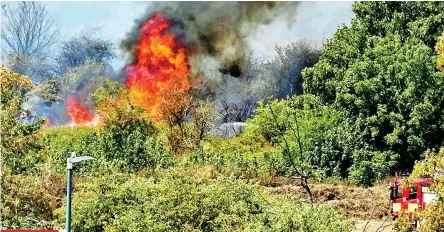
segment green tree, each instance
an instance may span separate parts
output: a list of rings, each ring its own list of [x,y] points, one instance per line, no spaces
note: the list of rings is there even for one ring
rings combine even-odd
[[[29,78],[13,72],[2,65],[1,70],[1,130],[2,134],[1,145],[1,166],[3,172],[12,173],[20,173],[24,171],[34,163],[34,157],[29,156],[28,154],[31,150],[40,148],[40,137],[38,132],[45,120],[40,119],[37,123],[32,124],[24,122],[30,113],[22,109],[22,103],[26,101],[26,92],[32,89],[33,86]]]
[[[283,161],[284,170],[276,170],[290,177],[298,177],[301,181],[301,186],[305,188],[312,202],[312,195],[308,183],[308,179],[319,174],[330,176],[335,175],[340,176],[345,174],[347,168],[343,166],[350,157],[342,156],[343,152],[340,149],[337,136],[341,136],[345,134],[339,131],[344,128],[337,127],[337,122],[340,116],[336,110],[331,107],[323,106],[319,98],[312,95],[303,94],[284,100],[274,100],[265,104],[261,102],[255,111],[254,116],[249,122],[251,125],[247,128],[247,133],[253,133],[249,130],[256,130],[269,141],[276,145]]]
[[[363,136],[364,144],[370,151],[354,157],[354,161],[367,162],[377,159],[390,159],[390,157],[398,157],[397,169],[412,169],[415,160],[419,160],[424,150],[438,147],[444,143],[444,92],[442,87],[444,83],[443,74],[436,69],[434,49],[439,35],[444,30],[444,3],[440,2],[361,2],[353,4],[353,9],[356,15],[350,26],[341,26],[324,48],[320,60],[314,67],[304,70],[304,91],[320,97],[325,103],[334,105],[338,110],[345,112],[344,119],[358,123],[363,126],[359,129]]]
[[[52,211],[59,207],[59,196],[52,195],[51,188],[59,187],[61,186],[48,186],[42,178],[33,176],[17,175],[8,175],[3,178],[1,188],[1,205],[0,209],[2,217],[2,229],[33,229],[52,228],[51,222],[55,219]],[[62,182],[63,186],[67,183]],[[61,180],[64,180],[63,176]]]

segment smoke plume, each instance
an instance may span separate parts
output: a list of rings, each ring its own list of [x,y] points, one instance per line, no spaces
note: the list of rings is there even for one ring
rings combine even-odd
[[[177,35],[190,50],[189,64],[195,64],[190,67],[191,75],[196,77],[204,71],[199,64],[205,63],[206,58],[218,62],[217,69],[221,73],[230,75],[234,77],[239,77],[243,72],[246,65],[246,60],[249,53],[250,49],[246,40],[247,36],[253,32],[258,25],[268,24],[274,20],[289,18],[295,14],[298,3],[294,2],[178,2],[170,3],[156,2],[147,13],[146,17],[139,19],[137,25],[122,43],[122,47],[126,50],[134,54],[134,45],[138,38],[141,25],[155,12],[159,12],[163,15],[170,21],[172,25],[170,30]]]

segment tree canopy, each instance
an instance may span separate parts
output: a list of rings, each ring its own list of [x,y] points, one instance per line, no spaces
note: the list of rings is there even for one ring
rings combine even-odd
[[[436,57],[435,46],[439,54],[440,45],[436,45],[440,35],[444,30],[444,4],[440,2],[421,3],[417,2],[361,2],[353,4],[353,10],[356,15],[350,26],[342,26],[326,44],[319,61],[313,68],[308,68],[303,72],[305,92],[321,97],[326,104],[331,104],[347,114],[344,119],[361,122],[362,126],[359,130],[363,133],[365,143],[374,151],[390,151],[399,155],[397,169],[409,169],[427,148],[436,148],[443,144],[444,138],[444,87],[444,79],[440,64],[436,65]]]

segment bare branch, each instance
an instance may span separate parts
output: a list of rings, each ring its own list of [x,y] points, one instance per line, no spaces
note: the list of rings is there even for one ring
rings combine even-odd
[[[17,55],[26,56],[41,57],[45,55],[57,40],[59,32],[59,29],[53,18],[49,17],[48,13],[44,5],[39,2],[21,2],[14,6],[2,6],[3,23],[1,33],[1,37],[6,44],[7,45],[3,52],[6,53],[13,53]]]

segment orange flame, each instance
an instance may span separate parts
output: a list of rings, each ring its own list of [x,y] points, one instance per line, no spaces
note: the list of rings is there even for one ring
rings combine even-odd
[[[52,122],[50,118],[47,118],[45,122],[44,127],[50,127]]]
[[[162,94],[167,93],[177,88],[181,88],[187,91],[191,86],[188,78],[189,74],[189,70],[186,58],[185,47],[180,44],[177,39],[175,34],[167,31],[171,25],[160,13],[156,13],[145,22],[140,30],[140,36],[136,44],[136,49],[137,59],[135,64],[128,66],[126,70],[128,78],[126,84],[131,102],[144,109],[150,114],[156,118],[159,114],[159,110]]]
[[[77,125],[82,124],[87,124],[93,122],[94,116],[89,112],[87,107],[86,106],[83,102],[78,100],[73,96],[67,98],[67,111],[71,118],[73,124]]]

